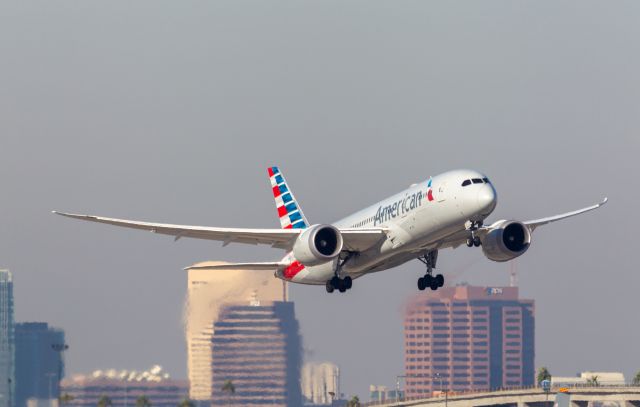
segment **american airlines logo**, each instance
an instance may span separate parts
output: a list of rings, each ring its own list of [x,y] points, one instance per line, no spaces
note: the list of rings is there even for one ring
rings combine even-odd
[[[410,195],[408,195],[403,199],[386,206],[380,206],[377,211],[376,215],[374,217],[374,226],[380,224],[389,220],[405,214],[421,206],[425,195],[422,191]]]

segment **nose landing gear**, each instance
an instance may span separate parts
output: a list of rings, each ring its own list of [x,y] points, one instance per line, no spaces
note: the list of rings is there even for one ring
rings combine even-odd
[[[482,221],[472,221],[471,224],[468,229],[470,231],[470,235],[467,239],[466,243],[468,247],[477,247],[481,246],[482,243],[479,237],[475,235],[475,231],[482,227],[483,223]]]
[[[428,252],[424,255],[417,258],[427,266],[427,271],[424,277],[420,277],[417,284],[420,291],[425,290],[428,286],[433,292],[444,285],[444,276],[441,274],[433,275],[433,269],[436,265],[438,251],[433,250]]]

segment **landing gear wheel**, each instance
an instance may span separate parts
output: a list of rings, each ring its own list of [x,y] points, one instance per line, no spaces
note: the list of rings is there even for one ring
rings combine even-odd
[[[429,287],[430,285],[431,290],[436,291],[439,287],[439,285],[436,279],[434,278],[432,279],[431,279],[430,283]]]
[[[429,287],[431,286],[434,279],[432,275],[428,274],[423,277],[425,285],[425,287]]]
[[[349,276],[347,276],[343,279],[343,283],[346,289],[348,290],[352,288],[352,278]]]
[[[476,235],[473,239],[473,246],[477,247],[481,246],[481,241],[479,237],[477,236]]]
[[[425,281],[424,277],[420,277],[418,280],[418,289],[421,291],[426,290],[424,289],[428,286],[427,285]]]
[[[473,247],[474,245],[474,239],[472,237],[468,237],[466,241],[466,245],[469,247]]]
[[[334,287],[332,283],[332,280],[328,280],[325,286],[327,293],[333,293],[334,289]]]
[[[330,281],[330,283],[334,289],[339,289],[341,285],[341,281],[338,277],[334,276]]]
[[[438,253],[437,250],[430,250],[423,255],[417,258],[427,266],[426,274],[418,279],[418,289],[422,291],[428,287],[435,290],[443,285],[444,279],[441,274],[435,277],[433,275],[433,270],[436,266],[437,257]]]

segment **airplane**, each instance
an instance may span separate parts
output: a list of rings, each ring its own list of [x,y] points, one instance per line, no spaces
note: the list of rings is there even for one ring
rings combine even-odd
[[[497,206],[496,188],[482,172],[463,169],[450,171],[431,177],[381,201],[332,224],[310,224],[279,168],[274,166],[267,168],[281,228],[275,229],[224,228],[153,223],[58,212],[53,213],[71,218],[149,231],[155,233],[174,236],[175,241],[184,237],[222,241],[224,247],[230,243],[263,244],[285,250],[287,254],[278,262],[241,263],[207,266],[194,266],[186,269],[233,269],[272,270],[277,278],[293,283],[325,286],[327,292],[344,292],[352,288],[353,280],[371,273],[390,269],[417,258],[424,264],[427,272],[417,280],[418,290],[436,290],[444,285],[443,274],[434,275],[439,251],[446,248],[455,248],[465,244],[469,247],[481,247],[485,256],[492,261],[505,262],[524,254],[531,245],[533,231],[540,226],[597,209],[607,202],[607,198],[598,204],[564,214],[527,221],[499,220],[485,226],[484,222]]]

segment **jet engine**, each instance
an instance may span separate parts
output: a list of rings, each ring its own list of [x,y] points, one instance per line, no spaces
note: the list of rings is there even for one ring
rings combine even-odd
[[[332,225],[313,225],[302,232],[298,237],[293,247],[293,255],[296,260],[307,266],[312,266],[330,261],[339,255],[343,247],[343,240],[340,231]]]
[[[482,248],[486,257],[493,261],[502,262],[508,261],[517,257],[525,253],[529,247],[531,242],[531,234],[529,228],[523,222],[502,220],[490,226],[490,230],[486,235],[482,241]]]

